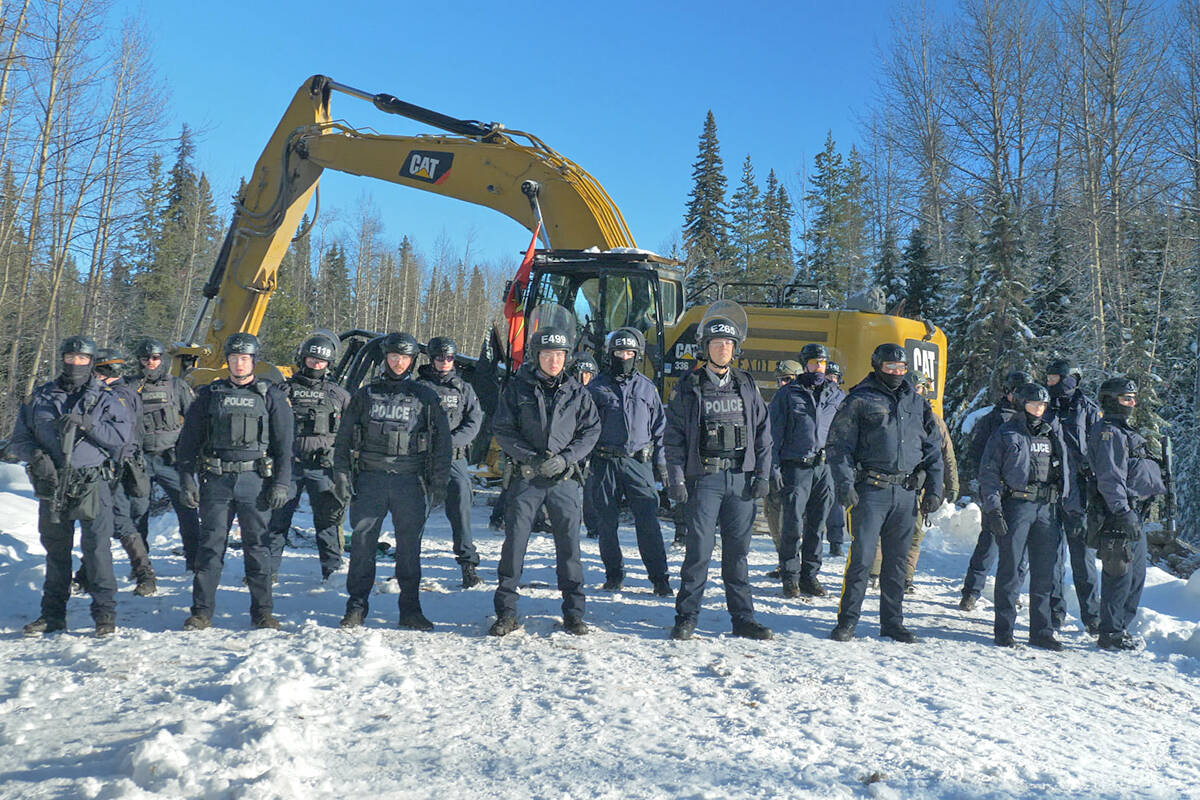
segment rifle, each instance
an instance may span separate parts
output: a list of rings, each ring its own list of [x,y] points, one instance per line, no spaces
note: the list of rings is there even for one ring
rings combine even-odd
[[[1165,488],[1164,505],[1162,511],[1165,528],[1172,540],[1177,539],[1177,501],[1174,477],[1174,460],[1172,439],[1168,436],[1162,436],[1162,460],[1161,465]]]
[[[63,462],[58,471],[58,481],[56,485],[50,511],[50,522],[55,523],[65,521],[65,516],[71,500],[69,492],[77,480],[76,471],[71,465],[71,461],[77,433],[77,426],[73,423],[67,423],[61,432],[61,448],[63,455]]]

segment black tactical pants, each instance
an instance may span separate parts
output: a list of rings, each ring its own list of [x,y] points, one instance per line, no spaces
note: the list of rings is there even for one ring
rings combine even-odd
[[[849,510],[849,530],[851,541],[838,613],[838,626],[854,629],[860,617],[871,567],[878,547],[882,547],[883,560],[880,578],[880,627],[883,632],[903,625],[902,607],[907,560],[915,525],[917,509],[916,492],[897,485],[875,487],[863,481],[855,485],[860,501]]]
[[[472,484],[467,462],[463,459],[456,459],[451,462],[451,467],[445,503],[445,514],[451,528],[453,549],[457,563],[464,564],[478,565],[480,560],[473,541],[470,519],[473,497]]]
[[[622,498],[626,499],[634,516],[638,549],[652,584],[667,579],[667,563],[661,528],[657,515],[659,500],[655,483],[652,464],[627,457],[619,458],[593,457],[588,484],[584,490],[585,499],[590,493],[595,505],[597,531],[601,558],[604,564],[607,578],[614,579],[624,576],[623,557],[618,539],[619,511]]]
[[[845,536],[845,525],[846,515],[845,508],[836,502],[835,497],[830,505],[826,523],[826,540],[831,547],[835,546],[839,548],[843,547]]]
[[[1127,570],[1123,575],[1118,576],[1102,570],[1101,575],[1100,623],[1101,635],[1118,636],[1126,631],[1136,614],[1145,582],[1147,557],[1147,540],[1143,530],[1136,540],[1129,542],[1132,557]]]
[[[267,531],[268,512],[260,504],[264,481],[255,471],[219,474],[203,473],[199,476],[201,536],[197,553],[191,614],[211,619],[215,606],[215,599],[221,576],[229,531],[235,516],[239,522],[245,566],[245,579],[251,595],[250,615],[253,620],[272,611],[273,603],[270,576],[270,553]]]
[[[92,596],[91,615],[95,621],[115,619],[117,586],[112,565],[111,542],[113,534],[113,519],[111,485],[101,479],[95,486],[99,498],[97,519],[79,522],[81,529],[80,546],[84,572],[87,576],[88,588]],[[46,552],[46,570],[40,614],[49,619],[65,619],[72,577],[72,548],[76,523],[72,520],[50,522],[50,502],[41,500],[38,509],[38,528],[41,542]]]
[[[365,615],[369,609],[369,596],[376,577],[376,557],[380,532],[385,519],[390,513],[396,539],[395,576],[399,589],[398,603],[401,616],[421,610],[419,592],[421,573],[420,556],[422,536],[429,511],[428,501],[419,474],[392,474],[376,471],[363,471],[356,477],[354,498],[350,502],[350,520],[352,532],[349,573],[347,579],[347,611],[361,610]]]
[[[829,507],[833,500],[832,483],[829,467],[823,463],[811,467],[791,466],[781,465],[781,475],[784,486],[781,499],[781,524],[780,549],[781,576],[811,580],[816,578],[822,564],[821,527],[828,517]]]
[[[292,493],[285,505],[271,513],[268,526],[271,556],[271,572],[273,576],[278,574],[288,532],[302,492],[307,491],[312,509],[316,543],[323,579],[341,568],[343,548],[341,529],[345,508],[334,495],[330,469],[306,469],[299,464],[293,464],[293,478]]]
[[[1096,565],[1097,551],[1087,546],[1086,521],[1086,513],[1076,514],[1064,510],[1062,514],[1063,527],[1068,549],[1074,587],[1079,603],[1081,620],[1087,625],[1099,625],[1099,578]],[[1077,476],[1072,490],[1080,493],[1076,496],[1086,498],[1087,487],[1084,481]]]
[[[1057,504],[1025,500],[1009,497],[1003,500],[1003,513],[1008,529],[1007,535],[996,538],[999,556],[994,597],[995,612],[994,635],[997,642],[1012,638],[1017,616],[1016,603],[1023,579],[1021,564],[1027,561],[1029,576],[1029,630],[1031,638],[1046,637],[1053,635],[1052,600],[1062,535]]]
[[[686,507],[687,525],[684,560],[681,568],[680,585],[676,600],[676,622],[695,621],[700,611],[719,524],[722,544],[721,571],[728,611],[735,624],[754,621],[754,611],[748,575],[747,560],[757,503],[747,495],[748,476],[744,473],[726,470],[687,480],[688,500]]]
[[[557,585],[562,595],[562,612],[565,617],[582,617],[585,609],[585,600],[579,538],[581,514],[580,485],[576,480],[566,479],[548,483],[545,479],[528,480],[515,476],[508,488],[505,513],[506,517],[505,537],[497,570],[499,581],[494,597],[494,608],[498,617],[516,616],[520,582],[529,538],[538,509],[544,504],[548,513],[555,545]]]
[[[157,453],[145,453],[145,460],[152,483],[157,483],[165,492],[177,517],[186,564],[189,569],[194,569],[200,536],[199,511],[183,505],[180,492],[180,477],[174,462],[172,451]],[[147,547],[151,497],[142,498],[130,498],[131,506],[130,512],[139,533]]]

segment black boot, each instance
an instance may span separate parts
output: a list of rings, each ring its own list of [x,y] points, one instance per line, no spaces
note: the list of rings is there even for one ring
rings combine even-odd
[[[144,543],[140,535],[136,533],[125,537],[120,540],[121,544],[128,556],[134,578],[138,582],[133,594],[140,596],[150,596],[157,592],[156,577]]]
[[[618,592],[622,589],[624,578],[624,572],[608,575],[602,587],[602,591]]]
[[[958,606],[959,610],[967,612],[974,610],[977,604],[977,597],[969,594],[964,594],[961,599]]]
[[[803,576],[798,582],[798,589],[803,594],[815,597],[825,597],[826,591],[816,577],[804,578]]]
[[[580,616],[565,616],[563,620],[563,628],[569,633],[573,635],[585,635],[589,633],[589,629]]]
[[[782,592],[784,597],[789,599],[799,597],[801,592],[798,584],[795,578],[791,577],[785,577],[782,581]]]
[[[192,615],[187,618],[183,626],[184,630],[191,631],[196,631],[208,629],[211,625],[211,618],[199,615]]]
[[[489,629],[488,635],[498,637],[503,637],[517,630],[519,624],[515,616],[499,616]]]
[[[696,625],[695,620],[689,619],[684,619],[676,622],[670,634],[670,638],[674,640],[688,640],[693,637]]]
[[[840,642],[848,642],[854,637],[854,630],[852,626],[838,624],[830,633],[829,639]]]
[[[23,634],[28,635],[32,635],[57,632],[67,630],[67,624],[65,618],[53,617],[48,617],[44,615],[27,624],[23,628]]]
[[[653,582],[653,595],[661,597],[673,597],[674,593],[670,586],[669,579],[665,577]]]
[[[470,563],[466,563],[461,565],[462,577],[462,588],[472,588],[483,583],[482,579],[478,576],[476,565]]]
[[[773,638],[773,633],[770,628],[752,620],[746,620],[733,623],[732,630],[733,635],[737,637],[755,640],[769,640]]]
[[[897,642],[904,643],[915,643],[919,641],[918,637],[902,625],[881,629],[880,635],[884,637],[890,638]]]
[[[115,622],[115,618],[111,617],[103,617],[95,620],[95,636],[102,637],[114,634],[116,629]]]
[[[1030,641],[1030,645],[1037,648],[1056,652],[1060,652],[1064,650],[1063,644],[1052,635],[1031,637]]]
[[[257,616],[252,619],[252,627],[256,629],[280,630],[280,623],[270,612],[266,612]]]
[[[400,617],[398,623],[398,628],[423,632],[428,632],[434,629],[433,623],[426,618],[420,610],[416,610],[403,613]]]
[[[339,628],[346,629],[357,628],[363,624],[365,614],[362,609],[348,609],[339,624]]]

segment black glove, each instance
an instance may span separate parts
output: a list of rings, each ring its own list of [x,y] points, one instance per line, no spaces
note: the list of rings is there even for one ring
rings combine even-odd
[[[548,478],[556,477],[562,474],[567,468],[567,461],[560,455],[555,455],[546,458],[540,462],[537,467],[537,472],[541,477]]]
[[[781,494],[784,490],[784,485],[781,473],[777,470],[773,470],[770,479],[770,494]]]
[[[353,495],[353,490],[351,478],[349,473],[342,471],[337,471],[332,474],[333,486],[332,493],[342,506],[348,505]]]
[[[198,508],[200,500],[199,489],[195,475],[191,473],[180,473],[181,495],[181,501],[184,506],[188,508],[194,509]]]
[[[663,461],[655,464],[655,473],[658,480],[664,487],[668,485],[668,473],[667,466]]]
[[[444,505],[446,500],[448,487],[447,483],[444,482],[439,485],[435,485],[429,488],[427,492],[427,496],[430,508],[436,508]]]
[[[42,481],[57,482],[57,469],[51,457],[44,451],[36,448],[32,453],[28,465],[28,469],[31,477]]]
[[[69,427],[74,426],[77,431],[81,433],[87,433],[91,426],[91,420],[78,412],[71,412],[60,417],[57,424],[60,437]]]
[[[766,478],[754,477],[747,486],[749,497],[745,499],[760,499],[766,497],[769,491],[769,482]]]
[[[909,475],[904,484],[904,488],[914,491],[921,489],[925,483],[926,475],[924,470],[918,469]]]
[[[685,483],[675,483],[667,486],[668,496],[674,504],[686,504],[688,500],[688,492]]]
[[[993,537],[998,539],[1006,537],[1009,532],[1007,524],[1002,512],[999,509],[994,511],[985,511],[983,517],[984,523],[984,527],[991,533]]]
[[[1131,509],[1123,513],[1113,517],[1110,526],[1112,530],[1125,536],[1125,538],[1132,540],[1140,537],[1142,527],[1141,521],[1136,512]]]
[[[921,500],[920,507],[921,512],[927,515],[932,513],[941,507],[943,501],[942,498],[929,492],[925,492]]]
[[[288,501],[290,493],[288,486],[284,484],[273,482],[264,489],[262,496],[262,504],[265,508],[273,511],[282,508]]]
[[[843,490],[838,491],[838,503],[845,508],[850,508],[857,505],[859,501],[859,497],[857,492],[853,485],[850,485]]]

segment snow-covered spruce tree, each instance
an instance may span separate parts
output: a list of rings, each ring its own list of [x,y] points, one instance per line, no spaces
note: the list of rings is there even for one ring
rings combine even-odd
[[[874,283],[882,288],[885,293],[888,309],[894,309],[907,294],[907,284],[900,266],[900,255],[897,244],[895,231],[890,225],[884,229],[878,260],[874,272]]]
[[[765,237],[764,230],[763,199],[757,183],[751,158],[748,154],[744,159],[741,180],[730,201],[730,249],[732,256],[730,278],[738,280],[759,280],[760,264]]]
[[[905,275],[906,297],[905,316],[918,319],[928,319],[936,323],[940,322],[944,316],[940,294],[941,271],[936,262],[921,227],[917,226],[910,234],[901,258],[901,271]]]
[[[688,270],[687,289],[690,294],[724,273],[729,259],[729,243],[726,198],[726,181],[713,112],[709,109],[699,141],[698,155],[692,170],[693,185],[686,208],[683,228]]]

